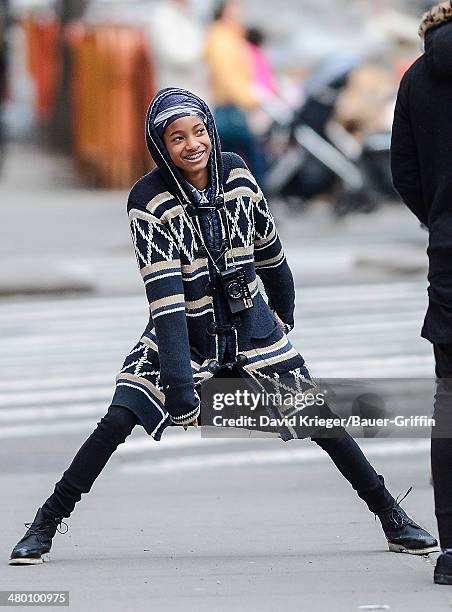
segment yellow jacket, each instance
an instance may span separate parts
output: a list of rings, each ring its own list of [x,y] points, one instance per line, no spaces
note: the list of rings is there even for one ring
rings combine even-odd
[[[245,109],[254,108],[257,104],[257,98],[253,86],[253,72],[251,60],[251,55],[248,51],[247,44],[240,27],[216,21],[211,27],[208,33],[205,50],[205,57],[210,75],[210,81],[214,103],[218,105],[232,104]]]

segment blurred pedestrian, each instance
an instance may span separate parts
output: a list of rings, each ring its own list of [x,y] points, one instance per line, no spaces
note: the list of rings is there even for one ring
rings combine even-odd
[[[281,386],[296,395],[315,388],[304,360],[291,344],[286,334],[293,328],[295,300],[294,282],[267,202],[253,176],[239,155],[222,152],[214,120],[206,103],[188,91],[170,88],[159,92],[152,101],[146,120],[147,146],[158,168],[135,183],[129,196],[128,209],[135,253],[146,289],[151,315],[143,335],[127,357],[117,379],[116,392],[109,410],[83,445],[47,500],[38,511],[26,534],[13,549],[9,564],[16,565],[40,563],[50,550],[57,527],[71,514],[82,494],[88,492],[115,450],[139,423],[157,441],[169,424],[186,428],[202,418],[199,394],[202,385],[213,377],[243,379],[253,387],[275,393]],[[315,425],[292,425],[283,423],[276,428],[283,440],[310,437],[326,452],[371,511],[379,516],[391,550],[422,555],[436,548],[436,540],[409,518],[389,492],[354,440],[340,427],[329,429]],[[277,420],[289,414],[328,418],[334,416],[324,402],[310,408],[293,402],[267,408],[268,414]],[[269,299],[268,305],[259,289],[256,274],[262,279]],[[181,520],[188,519],[181,509]]]
[[[248,44],[245,37],[241,3],[235,0],[229,0],[218,4],[214,14],[213,22],[207,34],[205,56],[209,72],[211,89],[215,108],[215,118],[221,140],[225,149],[239,154],[246,160],[258,182],[262,182],[265,169],[264,157],[256,137],[250,128],[247,118],[247,112],[258,108],[259,100],[254,78],[254,68]]]
[[[452,418],[451,384],[452,374],[452,132],[452,2],[448,1],[434,7],[424,15],[420,28],[420,35],[425,43],[425,52],[404,75],[399,90],[394,120],[392,146],[392,169],[394,184],[407,206],[429,231],[429,306],[421,335],[432,343],[436,362],[437,390],[435,408],[436,426],[432,432],[431,452],[436,515],[443,554],[438,558],[434,578],[436,583],[452,585],[452,429],[450,425]]]
[[[205,34],[189,0],[160,0],[146,11],[144,21],[149,37],[149,42],[156,73],[155,77],[158,90],[167,87],[179,87],[188,89],[203,97],[207,95],[208,88],[207,79],[207,71],[202,58]]]
[[[246,30],[245,36],[251,60],[253,85],[259,100],[259,105],[254,109],[248,111],[247,116],[249,126],[252,132],[258,139],[258,146],[264,148],[266,140],[265,138],[274,120],[274,108],[281,104],[280,100],[277,96],[276,88],[271,65],[263,48],[265,41],[265,35],[263,31],[256,27],[251,27]]]
[[[0,104],[6,99],[7,89],[7,35],[9,23],[9,0],[0,0]]]
[[[246,39],[251,57],[253,79],[256,88],[259,93],[259,97],[268,97],[273,95],[276,91],[271,65],[263,48],[265,41],[265,33],[260,29],[255,27],[251,27],[246,30]]]
[[[0,170],[1,170],[5,154],[5,142],[6,138],[3,114],[3,110],[7,99],[8,87],[8,43],[7,39],[10,15],[9,12],[9,0],[0,0]]]

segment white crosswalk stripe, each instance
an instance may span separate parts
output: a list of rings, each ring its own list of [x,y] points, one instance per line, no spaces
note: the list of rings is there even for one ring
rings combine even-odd
[[[114,376],[119,371],[123,358],[140,336],[146,322],[146,307],[143,296],[45,299],[2,302],[0,308],[0,439],[58,435],[77,432],[91,433],[98,419],[105,413],[114,390]],[[425,282],[405,282],[362,285],[330,286],[299,288],[297,294],[297,322],[290,338],[295,347],[305,358],[313,377],[341,378],[432,377],[433,361],[430,345],[419,337],[419,331],[426,308]],[[262,463],[285,461],[279,453],[286,453],[277,440],[265,441],[246,439],[201,439],[199,432],[182,432],[171,430],[158,445],[143,433],[135,435],[117,450],[125,470],[154,470],[149,461],[142,461],[154,448],[174,455],[177,451],[210,453],[203,466],[239,464],[248,459]],[[162,469],[170,471],[184,465],[203,464],[201,455],[190,455],[185,464],[178,459],[165,457]],[[310,460],[311,455],[300,453],[299,460]],[[221,450],[220,455],[211,454],[212,448]],[[424,453],[426,444],[415,447]],[[402,444],[401,454],[409,452]]]

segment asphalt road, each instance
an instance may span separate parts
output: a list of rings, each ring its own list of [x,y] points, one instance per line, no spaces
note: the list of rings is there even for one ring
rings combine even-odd
[[[62,179],[51,162],[33,168],[27,153],[17,152],[15,157],[31,164],[30,180],[20,190],[14,164],[1,187],[0,222],[9,229],[0,247],[10,275],[1,286],[20,276],[24,285],[49,286],[56,265],[64,279],[69,270],[89,281],[89,292],[62,296],[3,297],[0,301],[0,482],[2,498],[0,505],[0,589],[69,590],[71,611],[149,610],[202,612],[259,611],[349,612],[354,610],[385,609],[401,612],[447,611],[452,604],[452,590],[432,585],[434,555],[429,559],[389,553],[380,526],[318,448],[308,441],[287,443],[266,439],[207,440],[195,432],[172,431],[157,445],[137,428],[113,458],[68,521],[69,533],[55,537],[51,563],[32,567],[8,567],[10,550],[71,459],[106,410],[121,361],[142,330],[147,312],[124,218],[124,193],[88,192]],[[390,206],[372,217],[356,217],[337,224],[320,206],[301,219],[278,209],[282,237],[297,281],[297,318],[292,343],[306,358],[315,377],[431,377],[432,367],[431,349],[418,335],[425,306],[424,249],[425,238],[407,212]],[[420,522],[436,533],[429,473],[428,440],[365,440],[362,446],[395,495],[415,487],[403,506]]]

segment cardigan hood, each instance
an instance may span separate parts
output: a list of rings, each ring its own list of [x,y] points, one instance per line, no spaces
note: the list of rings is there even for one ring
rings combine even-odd
[[[177,88],[166,88],[157,93],[154,97],[148,109],[146,119],[146,142],[149,152],[160,172],[169,192],[179,199],[182,204],[196,204],[192,188],[172,161],[160,136],[155,127],[155,119],[161,103],[165,98],[174,94],[183,94],[192,98],[201,106],[207,118],[207,129],[212,145],[212,150],[209,160],[209,174],[213,197],[218,197],[222,194],[223,172],[223,166],[220,141],[213,116],[207,104],[199,97],[186,90]]]

